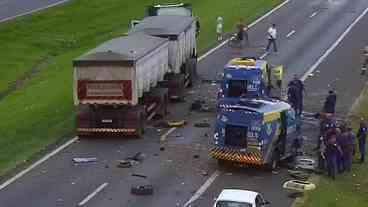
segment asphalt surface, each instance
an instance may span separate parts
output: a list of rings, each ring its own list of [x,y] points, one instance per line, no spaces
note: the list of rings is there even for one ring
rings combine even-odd
[[[13,18],[20,15],[29,13],[36,10],[48,7],[49,6],[55,5],[58,3],[65,2],[65,0],[0,0],[0,22],[12,19]]]
[[[115,207],[126,206],[130,207],[157,206],[183,206],[209,177],[212,182],[191,206],[211,206],[214,199],[223,188],[239,188],[253,190],[263,193],[272,206],[280,207],[289,206],[293,200],[280,187],[288,178],[285,168],[273,173],[253,169],[219,168],[214,160],[209,157],[208,150],[211,145],[215,113],[189,113],[189,105],[193,99],[201,98],[209,102],[212,107],[215,103],[217,86],[203,83],[189,90],[186,102],[171,105],[169,119],[187,119],[186,127],[176,129],[166,137],[161,137],[167,130],[148,126],[144,139],[81,139],[7,187],[0,192],[0,205],[6,207],[31,206],[38,207],[61,206],[76,206],[81,205],[91,207],[104,206]],[[286,68],[286,78],[290,80],[294,73],[302,76],[338,38],[361,13],[368,5],[367,0],[336,0],[332,1],[320,0],[292,0],[273,14],[256,25],[250,30],[251,47],[240,50],[226,45],[199,62],[198,73],[202,79],[212,80],[217,79],[225,63],[231,58],[241,55],[262,56],[266,42],[266,31],[271,22],[277,24],[279,35],[279,54],[272,53],[264,57],[274,64],[283,64]],[[360,76],[360,49],[368,43],[368,16],[364,16],[340,44],[321,64],[307,81],[306,110],[312,112],[319,110],[329,86],[336,88],[338,95],[337,111],[346,115],[365,82],[367,77]],[[144,153],[145,157],[141,163],[128,169],[117,168],[117,161],[133,155],[138,152]],[[151,196],[135,196],[130,194],[130,187],[138,184],[153,184],[155,193]],[[313,133],[315,126],[305,125],[303,132],[308,143],[314,143],[315,137]],[[74,164],[71,159],[75,157],[96,157],[99,161],[92,163]],[[206,118],[211,124],[211,128],[195,128],[192,124]],[[101,189],[92,197],[87,197],[102,185]],[[134,173],[148,176],[146,178],[132,176]],[[161,146],[165,147],[165,151],[159,151]],[[293,35],[286,37],[294,29]]]

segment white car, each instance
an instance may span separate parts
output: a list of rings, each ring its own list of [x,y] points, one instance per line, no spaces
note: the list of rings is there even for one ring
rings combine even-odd
[[[269,204],[269,202],[264,199],[262,195],[256,192],[246,190],[228,189],[224,189],[217,198],[213,207],[263,207]]]

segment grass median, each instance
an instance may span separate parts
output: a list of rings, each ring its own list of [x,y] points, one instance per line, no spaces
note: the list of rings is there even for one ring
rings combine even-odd
[[[335,181],[325,176],[320,177],[318,186],[316,190],[309,194],[307,196],[304,203],[296,206],[301,207],[338,207],[357,207],[368,206],[368,163],[358,164],[358,157],[359,153],[358,152],[354,161],[352,172],[341,175],[338,175]],[[368,118],[368,87],[365,87],[354,108],[351,115],[351,121],[354,127],[357,131],[360,119],[362,117]]]
[[[0,50],[3,51],[0,63],[0,116],[2,120],[0,124],[0,175],[5,173],[44,148],[60,139],[72,135],[74,126],[72,96],[72,77],[71,60],[102,42],[125,33],[128,29],[130,19],[140,19],[144,13],[144,6],[160,1],[146,0],[106,0],[102,3],[98,0],[72,0],[62,6],[55,7],[35,14],[31,16],[26,16],[0,25]],[[234,29],[234,25],[238,18],[242,17],[249,23],[282,1],[280,0],[234,0],[230,1],[220,0],[193,0],[188,2],[192,2],[195,14],[199,16],[201,23],[201,33],[198,41],[200,50],[208,48],[215,43],[215,30],[216,18],[219,14],[224,17],[224,27],[226,32]]]

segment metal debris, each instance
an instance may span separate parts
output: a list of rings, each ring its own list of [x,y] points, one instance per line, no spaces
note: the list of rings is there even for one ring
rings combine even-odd
[[[198,159],[200,157],[197,153],[196,155],[193,155],[193,158]]]
[[[160,147],[160,151],[164,151],[165,149],[165,147]]]
[[[97,158],[95,157],[92,157],[88,158],[75,158],[71,159],[74,161],[72,162],[79,163],[83,163],[92,162],[96,162],[97,160]]]
[[[132,176],[136,177],[147,178],[147,176],[145,175],[137,174],[133,173]]]
[[[129,168],[135,165],[139,164],[140,163],[134,160],[119,160],[119,165],[118,163],[117,167],[122,168]]]
[[[138,152],[132,157],[127,157],[126,160],[132,160],[140,162],[144,160],[146,156],[146,155],[140,152]]]
[[[151,185],[137,185],[139,186],[135,186],[131,187],[131,194],[138,195],[152,195],[153,193],[153,186]]]

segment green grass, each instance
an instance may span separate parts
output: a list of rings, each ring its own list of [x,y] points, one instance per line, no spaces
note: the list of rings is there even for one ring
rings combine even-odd
[[[335,181],[332,180],[324,176],[322,176],[316,190],[310,194],[306,198],[306,202],[299,207],[324,207],[328,206],[339,207],[357,207],[368,206],[368,163],[364,164],[353,164],[353,169],[351,173],[346,173],[343,175],[339,175]],[[357,129],[359,122],[360,118],[363,117],[368,118],[368,86],[363,91],[360,98],[358,103],[352,111],[350,119],[355,129]],[[354,159],[357,161],[358,157]],[[360,155],[357,152],[357,156]]]
[[[151,4],[154,0],[104,0],[102,4],[101,0],[74,0],[61,7],[56,7],[31,16],[23,17],[11,22],[0,24],[0,51],[3,51],[0,63],[0,94],[5,91],[15,80],[24,79],[24,76],[36,67],[38,72],[27,78],[22,84],[18,84],[18,88],[0,100],[0,116],[2,120],[0,124],[0,174],[4,173],[48,145],[55,142],[63,136],[70,136],[73,132],[74,121],[73,116],[71,60],[102,42],[122,34],[127,31],[130,20],[142,17],[145,5]],[[201,32],[199,40],[199,48],[203,50],[214,44],[215,40],[215,20],[218,15],[223,15],[225,31],[230,31],[238,18],[243,17],[248,23],[264,13],[280,2],[282,0],[192,0],[193,5],[195,13],[200,17],[201,25]],[[39,64],[46,61],[47,64]]]

